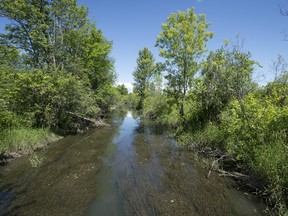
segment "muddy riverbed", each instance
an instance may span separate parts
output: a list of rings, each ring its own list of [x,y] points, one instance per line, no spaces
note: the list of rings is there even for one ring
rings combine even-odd
[[[231,179],[220,177],[214,172],[207,180],[206,176],[208,171],[200,164],[192,153],[177,149],[176,143],[166,134],[164,129],[154,125],[141,122],[140,118],[129,112],[125,115],[114,117],[111,121],[111,126],[92,129],[84,135],[69,136],[55,143],[46,150],[36,153],[41,163],[38,167],[32,167],[28,156],[13,161],[8,165],[0,168],[0,215],[45,215],[49,216],[74,215],[99,216],[122,216],[185,215],[265,215],[265,207],[259,200],[238,190]]]

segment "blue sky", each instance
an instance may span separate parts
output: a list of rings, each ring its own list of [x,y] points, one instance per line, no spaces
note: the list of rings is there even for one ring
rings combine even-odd
[[[115,67],[118,74],[118,81],[121,83],[129,83],[133,82],[132,73],[136,66],[136,60],[138,55],[138,51],[144,47],[148,47],[153,53],[156,59],[161,60],[158,56],[158,49],[154,47],[156,38],[161,30],[161,24],[165,22],[170,13],[186,10],[188,8],[195,7],[197,14],[202,13],[206,14],[207,20],[212,23],[209,29],[215,33],[214,38],[210,40],[207,46],[208,50],[214,50],[221,47],[224,39],[234,40],[237,33],[245,38],[244,49],[252,53],[252,57],[264,67],[256,69],[255,78],[256,81],[263,82],[271,80],[273,76],[270,67],[272,60],[277,58],[280,53],[287,61],[288,53],[288,42],[284,41],[284,36],[283,32],[288,28],[288,16],[286,17],[281,15],[279,5],[288,6],[288,0],[181,0],[144,0],[140,1],[134,0],[80,0],[84,5],[88,6],[90,11],[89,15],[96,23],[97,27],[102,29],[104,34],[109,40],[113,41],[113,51],[112,55],[116,61]],[[259,76],[265,74],[265,79]]]
[[[206,14],[207,20],[212,23],[209,29],[215,33],[214,38],[209,41],[207,46],[208,50],[214,50],[221,47],[224,39],[234,40],[237,33],[245,38],[244,49],[251,52],[253,59],[259,62],[264,67],[256,69],[255,76],[255,80],[261,82],[269,81],[274,77],[270,68],[273,59],[275,60],[280,53],[288,61],[288,42],[284,41],[284,36],[283,32],[288,29],[288,16],[281,16],[279,4],[288,7],[288,0],[143,0],[139,1],[135,0],[78,0],[79,4],[83,4],[89,8],[89,16],[103,32],[107,39],[113,42],[113,48],[112,57],[116,60],[115,67],[118,77],[118,82],[123,83],[133,83],[132,73],[135,68],[139,50],[145,47],[149,48],[153,53],[155,58],[159,61],[161,60],[158,56],[158,49],[154,47],[156,39],[161,30],[161,24],[165,23],[166,19],[170,14],[179,10],[183,11],[194,6],[197,14],[202,13]],[[0,22],[0,27],[3,26],[3,18]],[[260,77],[262,74],[266,78]]]

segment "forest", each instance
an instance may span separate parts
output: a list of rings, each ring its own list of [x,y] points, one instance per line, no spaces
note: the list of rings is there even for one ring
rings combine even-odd
[[[157,62],[151,51],[145,47],[139,51],[136,68],[133,72],[134,82],[133,93],[129,93],[124,85],[116,85],[117,77],[114,67],[114,60],[111,55],[112,44],[88,17],[88,8],[78,6],[76,0],[67,1],[63,0],[20,1],[0,0],[0,17],[6,17],[9,21],[0,37],[0,152],[2,161],[12,156],[30,153],[55,140],[57,136],[80,132],[86,129],[87,123],[86,119],[98,121],[104,118],[117,107],[139,110],[144,118],[150,119],[169,129],[180,145],[185,149],[204,154],[212,154],[214,158],[229,159],[229,163],[233,165],[234,170],[253,176],[260,182],[256,191],[269,202],[280,215],[286,215],[288,203],[288,142],[288,76],[287,63],[281,55],[273,64],[275,79],[265,85],[260,85],[252,80],[253,71],[261,64],[252,58],[250,53],[243,50],[241,37],[235,37],[235,41],[223,41],[222,47],[209,52],[206,47],[207,42],[212,39],[214,33],[207,30],[210,25],[204,14],[196,14],[194,8],[171,14],[163,25],[155,43],[163,62]]]

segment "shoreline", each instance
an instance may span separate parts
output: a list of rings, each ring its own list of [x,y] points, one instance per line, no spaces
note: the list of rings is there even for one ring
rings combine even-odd
[[[49,132],[50,134],[48,138],[43,141],[38,142],[37,145],[36,144],[33,148],[33,144],[31,144],[26,147],[22,149],[20,149],[8,150],[0,153],[0,166],[5,166],[9,164],[9,162],[13,161],[14,160],[27,155],[32,154],[35,152],[40,151],[48,147],[59,140],[65,137],[58,135],[54,134],[56,133]]]
[[[33,153],[44,149],[48,147],[52,144],[63,138],[70,133],[63,135],[63,136],[50,131],[47,129],[36,129],[26,128],[27,131],[25,131],[24,136],[28,136],[31,134],[27,133],[32,130],[35,131],[39,131],[44,130],[45,132],[44,138],[42,137],[38,137],[38,140],[34,140],[30,142],[29,141],[25,143],[24,141],[20,144],[9,140],[9,148],[12,148],[10,149],[1,149],[0,147],[0,166],[4,166],[6,165],[11,161],[26,155],[33,154]],[[79,128],[76,132],[76,135],[86,133],[89,129],[93,128],[102,127],[109,127],[110,125],[106,123],[103,119],[99,119],[101,120],[97,120],[89,127],[85,127],[85,128],[81,130]],[[14,132],[15,134],[18,129],[14,129],[9,131],[13,134]],[[22,130],[24,129],[20,129],[18,130]],[[21,136],[23,135],[22,133]]]
[[[233,180],[237,186],[236,189],[256,197],[265,203],[267,207],[267,215],[273,215],[277,214],[276,201],[271,200],[271,197],[267,188],[267,184],[264,178],[260,176],[255,173],[237,162],[233,156],[223,152],[218,149],[212,150],[211,148],[203,146],[199,146],[195,147],[180,145],[183,150],[189,151],[199,157],[203,166],[207,168],[207,173],[206,178],[210,177],[211,172],[217,173],[217,175],[221,177],[225,177],[229,178]]]

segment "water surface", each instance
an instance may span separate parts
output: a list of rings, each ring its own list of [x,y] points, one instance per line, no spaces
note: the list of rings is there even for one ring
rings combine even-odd
[[[48,149],[37,154],[43,160],[42,164],[36,168],[31,167],[28,156],[14,161],[0,170],[0,215],[77,215],[98,216],[168,215],[265,215],[263,211],[265,208],[259,200],[238,190],[230,179],[218,177],[214,172],[208,180],[206,176],[208,171],[200,164],[192,153],[178,149],[174,141],[166,135],[164,129],[156,125],[142,122],[139,117],[134,116],[129,111],[126,116],[121,115],[111,121],[111,127],[96,128],[91,130],[86,135],[69,136],[55,143]]]

